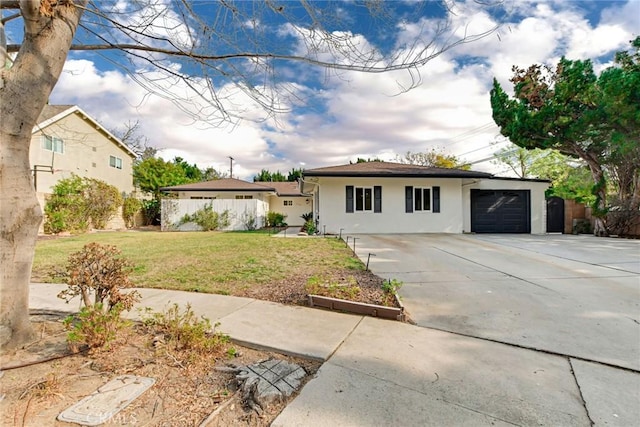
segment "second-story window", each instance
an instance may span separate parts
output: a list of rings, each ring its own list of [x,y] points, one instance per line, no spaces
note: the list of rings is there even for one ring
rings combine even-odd
[[[43,135],[42,142],[42,148],[49,151],[62,154],[64,153],[64,141],[60,138],[55,137],[47,135]]]
[[[114,168],[121,169],[122,169],[122,159],[118,157],[112,156],[110,156],[109,161],[109,166]]]

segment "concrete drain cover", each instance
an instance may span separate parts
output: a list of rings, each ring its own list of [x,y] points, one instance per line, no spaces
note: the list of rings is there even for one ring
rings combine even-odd
[[[124,375],[115,378],[99,388],[93,393],[67,409],[58,416],[59,421],[81,424],[87,426],[94,426],[99,425],[108,421],[120,411],[126,407],[155,383],[155,379],[130,375]]]
[[[245,396],[252,395],[253,400],[263,408],[267,405],[276,401],[280,401],[289,396],[299,388],[302,379],[306,376],[306,372],[303,368],[296,364],[274,358],[254,364],[239,368],[239,372],[236,377]]]

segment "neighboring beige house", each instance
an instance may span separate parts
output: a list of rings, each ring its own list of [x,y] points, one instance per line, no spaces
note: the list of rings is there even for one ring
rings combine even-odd
[[[74,174],[78,176],[98,179],[114,186],[124,194],[133,193],[132,165],[136,155],[124,143],[77,106],[67,105],[46,105],[41,114],[33,130],[30,148],[30,164],[33,172],[34,184],[41,205],[44,209],[45,199],[57,182],[70,177]]]
[[[302,226],[304,222],[300,215],[312,212],[312,198],[302,193],[298,182],[249,182],[232,178],[231,178],[167,187],[160,189],[176,196],[183,206],[173,213],[165,212],[163,204],[163,222],[172,222],[186,213],[191,214],[207,201],[216,201],[213,205],[215,210],[230,210],[233,220],[229,229],[243,229],[240,219],[245,211],[257,217],[260,226],[264,225],[264,215],[269,211],[279,212],[286,216],[285,220],[289,226]],[[182,202],[186,200],[190,203]],[[235,205],[232,201],[236,201]]]
[[[499,178],[488,173],[383,162],[367,162],[306,170],[303,173],[303,192],[314,194],[314,216],[319,228],[329,233],[396,233],[529,233],[538,234],[546,232],[546,211],[545,192],[550,182],[542,180]]]

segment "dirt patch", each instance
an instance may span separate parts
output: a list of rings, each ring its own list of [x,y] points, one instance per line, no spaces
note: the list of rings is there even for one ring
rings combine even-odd
[[[247,407],[237,390],[234,374],[217,371],[216,366],[245,365],[274,357],[296,363],[304,368],[308,374],[304,381],[311,379],[319,367],[320,362],[286,356],[271,352],[259,351],[231,344],[216,354],[202,356],[183,351],[167,351],[140,325],[134,325],[120,336],[109,348],[91,353],[69,354],[66,345],[66,332],[58,316],[39,316],[33,319],[40,339],[20,351],[0,354],[1,375],[0,380],[0,425],[51,426],[73,425],[55,420],[58,414],[116,376],[126,374],[145,376],[155,378],[155,385],[104,425],[187,426],[197,426],[210,417],[209,426],[245,425],[250,426],[268,426],[286,405],[288,401],[271,404],[261,415]],[[209,416],[217,410],[216,416]]]
[[[306,286],[312,274],[301,267],[298,273],[285,279],[242,290],[238,290],[233,293],[235,295],[287,304],[308,306]],[[369,271],[341,269],[322,276],[322,282],[341,284],[355,283],[361,291],[349,299],[353,301],[385,306],[388,300],[382,288],[383,279]]]

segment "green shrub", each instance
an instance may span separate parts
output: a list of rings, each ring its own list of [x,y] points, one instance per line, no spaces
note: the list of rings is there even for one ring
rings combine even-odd
[[[45,208],[45,233],[59,233],[65,231],[76,233],[85,232],[91,224],[96,229],[103,229],[117,211],[122,202],[122,198],[117,188],[100,180],[88,178],[82,178],[74,175],[70,178],[61,180],[54,186],[52,195],[48,198]]]
[[[267,227],[283,227],[287,225],[285,221],[286,217],[287,216],[283,214],[278,212],[270,211],[267,214]]]
[[[142,206],[142,202],[135,197],[126,197],[123,202],[123,208],[122,212],[124,221],[127,228],[132,228],[136,226],[135,219],[136,215],[141,212]]]
[[[311,235],[315,234],[317,230],[315,224],[313,220],[309,220],[307,221],[306,221],[302,228],[307,234]]]
[[[402,287],[403,283],[403,282],[393,279],[394,280],[389,279],[388,281],[383,282],[382,286],[382,290],[386,293],[395,294]]]
[[[212,231],[228,227],[230,223],[230,215],[229,210],[226,210],[221,213],[216,212],[213,208],[212,204],[208,204],[191,215],[185,214],[178,223],[183,224],[190,222],[194,222],[204,231]]]
[[[85,183],[84,194],[87,205],[87,214],[94,228],[99,229],[104,229],[107,223],[117,212],[123,201],[121,194],[117,188],[103,181],[95,179],[85,178]]]
[[[66,231],[77,233],[86,231],[89,224],[89,217],[87,213],[87,202],[84,197],[83,191],[85,185],[83,179],[75,175],[70,178],[60,180],[53,188],[52,193],[46,202],[44,210],[45,214],[45,218],[44,229],[46,233],[58,233]]]
[[[161,222],[161,208],[160,201],[156,199],[151,199],[147,200],[142,200],[142,211],[145,222],[145,225],[159,225]]]
[[[395,279],[390,279],[382,283],[383,297],[383,305],[390,306],[395,306],[396,302],[395,300],[397,292],[402,286],[404,283]]]
[[[68,316],[63,323],[68,331],[67,340],[69,347],[74,353],[79,351],[81,346],[85,345],[90,349],[100,348],[106,346],[117,337],[118,332],[131,324],[120,317],[122,310],[122,306],[118,304],[105,312],[102,303],[90,306],[84,306],[78,314]]]
[[[256,215],[252,213],[245,211],[244,211],[240,219],[243,225],[246,230],[251,231],[255,230],[258,228]]]
[[[176,350],[189,350],[201,353],[222,352],[225,345],[230,341],[229,336],[216,331],[218,323],[212,326],[210,320],[205,317],[198,317],[188,303],[185,310],[181,312],[179,304],[175,303],[163,312],[152,312],[148,309],[142,316],[144,325],[151,329],[155,335],[161,334],[170,348]]]

